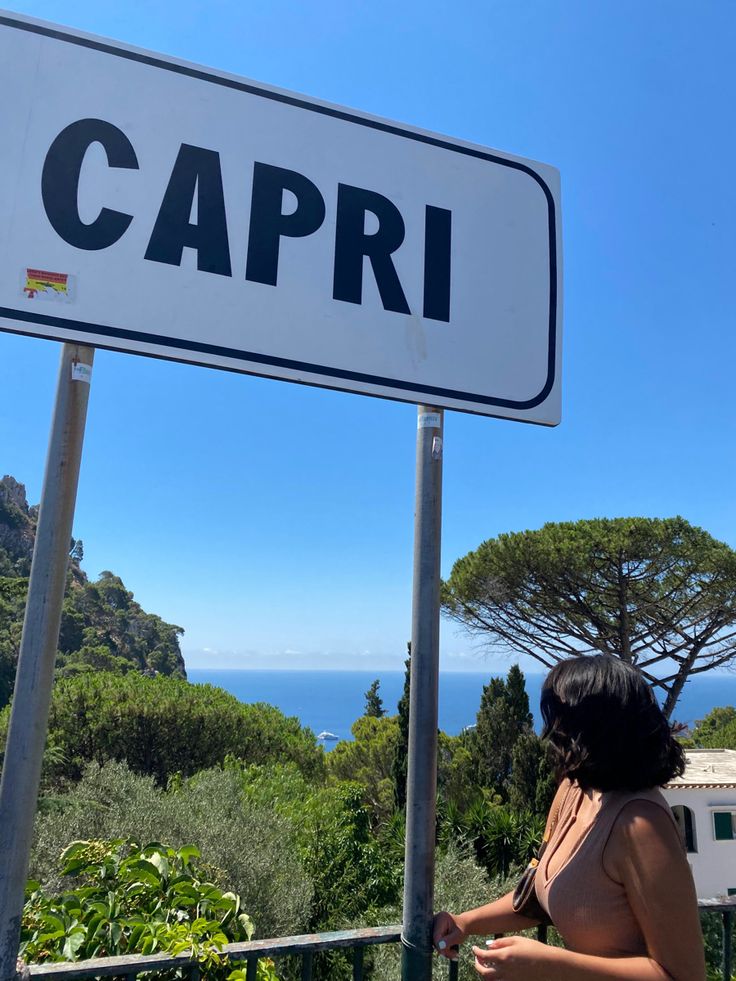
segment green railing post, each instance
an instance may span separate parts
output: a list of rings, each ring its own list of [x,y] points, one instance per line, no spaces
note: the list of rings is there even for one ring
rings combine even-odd
[[[312,981],[313,955],[313,951],[307,951],[302,956],[302,960],[301,981]]]
[[[364,947],[355,947],[353,950],[353,981],[362,981],[363,977],[363,971]]]

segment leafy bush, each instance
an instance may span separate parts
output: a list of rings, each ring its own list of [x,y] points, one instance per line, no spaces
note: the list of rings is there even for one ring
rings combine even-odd
[[[186,776],[222,763],[229,753],[250,762],[293,761],[308,777],[319,778],[324,774],[324,752],[309,729],[303,729],[296,718],[287,718],[276,708],[262,704],[243,704],[224,690],[208,685],[193,685],[183,680],[160,676],[151,679],[133,671],[124,675],[101,672],[57,680],[54,689],[49,719],[49,737],[64,757],[55,774],[61,778],[78,780],[87,762],[126,761],[134,772],[152,776],[163,786],[177,771]],[[0,745],[4,745],[8,710],[0,715]]]
[[[522,867],[535,855],[541,842],[545,824],[545,815],[527,811],[517,812],[507,805],[499,804],[485,796],[479,796],[464,810],[455,805],[443,805],[439,810],[439,839],[444,844],[456,843],[461,847],[471,847],[477,859],[490,875],[505,878],[515,869]]]
[[[220,950],[226,943],[248,941],[254,932],[251,919],[241,911],[241,898],[232,892],[225,892],[206,879],[207,869],[201,866],[198,848],[190,845],[177,850],[154,842],[142,848],[133,841],[90,841],[75,841],[61,854],[61,874],[75,877],[77,887],[53,898],[45,894],[37,882],[30,882],[22,919],[21,956],[26,962],[73,961],[117,955],[166,953],[171,955],[188,954],[206,969],[207,978],[225,978],[229,968]],[[272,981],[276,978],[271,963],[259,961],[258,981]],[[161,980],[178,977],[177,969],[156,972]]]
[[[722,965],[723,953],[723,933],[722,914],[714,912],[701,911],[700,916],[704,942],[708,981],[722,981],[723,977]],[[736,950],[736,924],[732,920],[731,929],[731,938],[732,948]],[[732,976],[736,979],[736,975]]]
[[[271,809],[273,813],[290,822],[296,837],[299,856],[314,883],[314,895],[309,930],[326,930],[352,927],[358,917],[393,900],[398,895],[401,881],[401,864],[389,861],[371,827],[371,812],[364,799],[365,791],[360,784],[344,782],[335,786],[321,787],[311,784],[292,766],[242,767],[241,780],[247,798]]]
[[[241,773],[246,796],[271,808],[273,813],[292,823],[297,840],[298,856],[314,883],[314,893],[308,927],[309,932],[354,928],[361,919],[388,903],[396,902],[400,892],[403,855],[397,860],[386,850],[371,829],[372,810],[365,800],[365,788],[357,783],[344,782],[335,786],[319,787],[311,784],[292,766],[243,767]],[[338,950],[316,955],[313,973],[323,981],[342,981],[352,976],[350,955]],[[279,972],[287,976],[294,966],[279,963]]]
[[[124,763],[108,763],[103,766],[90,764],[79,784],[55,799],[49,799],[36,821],[30,876],[41,881],[44,891],[58,893],[71,886],[58,870],[58,856],[73,839],[134,839],[138,841],[163,840],[175,848],[194,842],[210,867],[210,878],[218,887],[231,889],[241,896],[244,907],[253,913],[260,937],[289,935],[307,930],[312,906],[313,886],[300,855],[293,823],[274,812],[268,801],[244,795],[239,772],[230,769],[205,771],[188,780],[174,781],[168,792],[157,788],[152,778],[134,775]]]

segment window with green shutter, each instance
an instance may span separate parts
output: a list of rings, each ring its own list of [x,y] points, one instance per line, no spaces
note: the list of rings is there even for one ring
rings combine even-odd
[[[713,815],[715,835],[716,840],[730,840],[734,839],[734,828],[732,812],[728,811],[715,811]]]

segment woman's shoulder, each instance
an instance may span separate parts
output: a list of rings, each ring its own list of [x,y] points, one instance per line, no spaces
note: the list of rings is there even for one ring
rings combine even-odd
[[[667,801],[659,788],[653,788],[634,791],[611,791],[604,794],[602,801],[610,811],[613,818],[613,827],[621,829],[640,822],[647,822],[662,823],[676,827],[676,823],[670,807]]]
[[[670,809],[663,795],[658,790],[620,795],[616,812],[604,850],[604,866],[609,873],[613,872],[615,878],[619,878],[623,866],[633,865],[639,867],[655,864],[674,856],[685,859],[684,846],[680,832]]]

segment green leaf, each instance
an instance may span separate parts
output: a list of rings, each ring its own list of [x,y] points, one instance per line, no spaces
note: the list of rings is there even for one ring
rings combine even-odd
[[[237,917],[237,919],[242,928],[245,932],[249,941],[251,939],[255,928],[252,919],[247,914],[243,913]]]
[[[60,861],[62,864],[84,852],[90,845],[90,841],[76,840],[70,844],[67,848],[63,850],[60,857]]]
[[[81,870],[89,867],[89,863],[87,859],[83,858],[76,858],[69,861],[62,867],[63,874],[68,875],[75,875]]]
[[[85,932],[84,928],[80,927],[74,929],[67,937],[63,947],[62,956],[67,960],[73,961],[77,960],[77,953],[84,943],[85,937]]]
[[[194,858],[200,858],[201,856],[200,850],[193,844],[185,845],[178,851],[178,855],[185,864],[189,863]]]
[[[190,878],[185,881],[179,881],[170,885],[169,892],[177,896],[184,895],[199,898],[200,894],[199,890],[192,884]]]
[[[146,928],[143,924],[136,924],[133,928],[128,939],[128,951],[133,952],[137,951]]]
[[[169,864],[167,860],[161,852],[157,851],[148,856],[150,863],[155,866],[162,878],[166,878],[168,876],[169,868]]]

